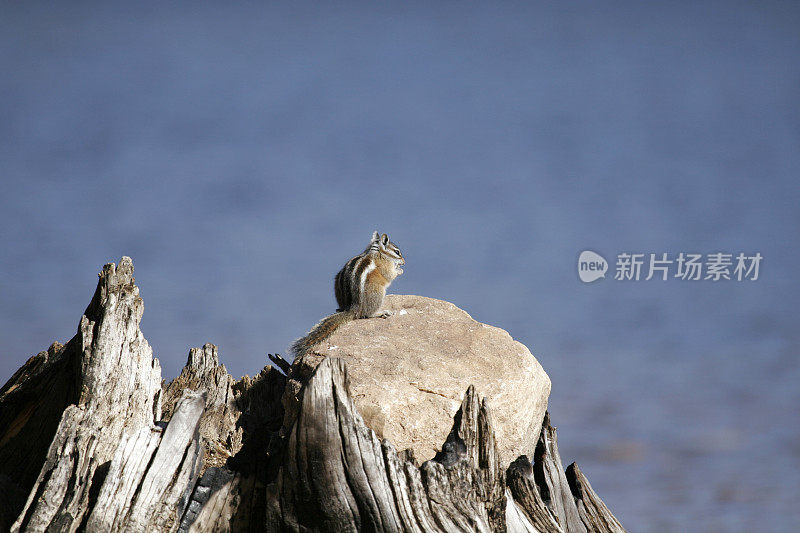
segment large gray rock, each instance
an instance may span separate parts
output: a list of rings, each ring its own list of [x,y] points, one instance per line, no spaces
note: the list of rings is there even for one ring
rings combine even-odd
[[[357,320],[347,324],[300,360],[294,362],[289,394],[298,394],[301,383],[305,381],[324,357],[332,356],[342,358],[348,365],[351,390],[356,406],[367,424],[382,437],[389,439],[398,449],[411,448],[420,462],[433,458],[446,438],[467,386],[474,385],[478,393],[485,397],[492,409],[500,459],[505,465],[521,454],[533,454],[546,408],[551,385],[547,375],[530,351],[502,329],[477,322],[464,311],[449,302],[417,296],[391,295],[385,298],[384,308],[393,312],[392,317]]]

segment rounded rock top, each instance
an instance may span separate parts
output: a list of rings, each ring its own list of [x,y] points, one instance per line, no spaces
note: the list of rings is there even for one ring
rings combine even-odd
[[[477,322],[466,312],[446,301],[411,295],[386,295],[384,309],[393,312],[389,318],[360,319],[346,324],[312,351],[317,354],[342,358],[347,364],[352,398],[365,421],[378,435],[391,441],[399,451],[410,447],[420,462],[433,458],[451,430],[453,418],[469,385],[474,385],[478,394],[486,399],[491,410],[500,460],[506,465],[521,454],[533,455],[546,408],[551,385],[549,377],[527,347],[513,339],[505,330]]]

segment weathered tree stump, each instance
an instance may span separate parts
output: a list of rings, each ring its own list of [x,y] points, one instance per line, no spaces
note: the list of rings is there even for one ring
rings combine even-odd
[[[118,265],[106,265],[74,339],[31,358],[0,390],[0,531],[196,531],[358,531],[469,532],[530,531],[547,532],[624,531],[575,464],[563,471],[554,429],[545,415],[536,449],[505,467],[500,462],[490,406],[472,386],[467,388],[447,439],[434,459],[418,464],[410,450],[398,451],[389,440],[380,440],[357,411],[350,392],[346,364],[338,358],[325,358],[301,388],[296,416],[291,426],[282,428],[285,375],[269,366],[254,378],[233,379],[219,361],[215,345],[192,349],[180,377],[162,386],[159,365],[138,326],[144,309],[133,279],[132,261],[125,257]],[[273,356],[277,365],[288,368],[283,359]]]

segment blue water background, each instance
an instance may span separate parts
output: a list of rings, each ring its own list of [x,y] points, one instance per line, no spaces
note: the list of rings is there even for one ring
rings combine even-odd
[[[0,382],[33,354],[73,335],[103,264],[131,255],[146,308],[142,327],[168,379],[178,374],[190,347],[213,341],[233,375],[258,373],[266,352],[280,351],[335,306],[331,279],[343,262],[362,249],[375,228],[388,233],[407,255],[406,271],[390,291],[451,300],[478,320],[504,328],[533,351],[554,382],[549,406],[565,464],[577,461],[607,504],[631,531],[796,531],[800,529],[800,338],[798,330],[800,198],[800,9],[794,2],[492,4],[455,3],[382,5],[351,3],[339,6],[184,3],[15,3],[0,6]],[[760,252],[764,258],[758,282],[578,281],[575,262],[585,248],[613,261],[617,253]]]

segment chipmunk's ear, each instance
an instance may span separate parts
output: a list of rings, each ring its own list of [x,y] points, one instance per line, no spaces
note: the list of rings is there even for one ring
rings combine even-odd
[[[385,233],[381,235],[381,244],[384,246],[388,244],[389,240],[387,234],[386,235]]]
[[[379,235],[378,231],[374,231],[373,233],[371,242],[376,243],[378,242],[380,238]]]

